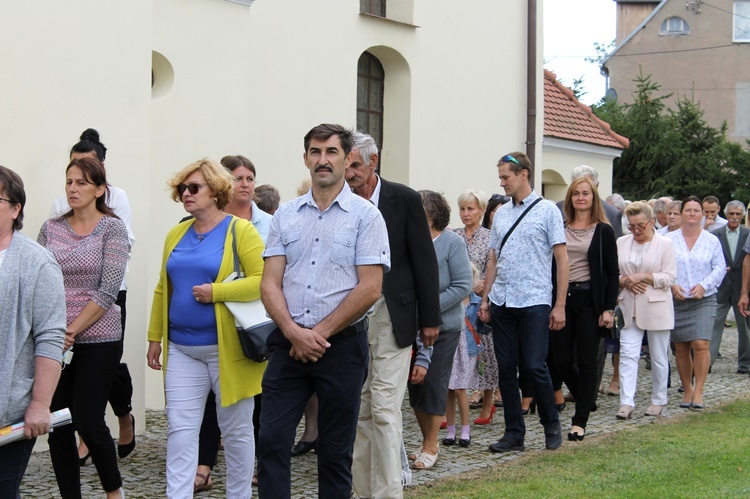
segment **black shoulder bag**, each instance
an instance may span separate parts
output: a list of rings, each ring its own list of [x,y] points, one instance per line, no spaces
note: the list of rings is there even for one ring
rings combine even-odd
[[[507,240],[512,233],[518,225],[533,207],[543,199],[542,197],[539,197],[529,206],[515,222],[510,228],[504,237],[499,248],[497,256],[498,257]]]

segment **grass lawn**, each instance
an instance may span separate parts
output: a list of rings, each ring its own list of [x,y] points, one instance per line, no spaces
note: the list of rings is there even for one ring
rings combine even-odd
[[[407,489],[405,497],[412,498],[573,497],[684,497],[703,498],[750,497],[750,399],[743,399],[703,413],[688,413],[653,424],[573,443],[566,440],[562,449],[554,452],[536,451],[506,464],[445,479],[422,486]]]

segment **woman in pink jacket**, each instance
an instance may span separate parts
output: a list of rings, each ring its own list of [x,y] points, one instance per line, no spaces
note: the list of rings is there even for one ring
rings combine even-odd
[[[647,203],[635,202],[628,206],[625,211],[631,233],[618,239],[617,243],[620,274],[620,293],[618,297],[619,305],[623,313],[624,323],[620,340],[620,388],[621,406],[615,417],[628,420],[634,411],[638,364],[644,332],[647,331],[652,364],[652,400],[650,406],[644,414],[648,416],[659,416],[667,403],[668,355],[670,332],[674,325],[674,316],[671,286],[675,283],[677,270],[674,248],[671,239],[655,234],[652,208]]]

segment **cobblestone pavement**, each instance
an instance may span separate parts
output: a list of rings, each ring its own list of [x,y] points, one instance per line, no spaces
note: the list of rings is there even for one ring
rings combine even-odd
[[[119,462],[128,498],[157,498],[165,496],[166,417],[164,411],[147,411],[147,432],[138,436],[138,444],[132,455]],[[502,409],[498,409],[493,422],[486,426],[472,425],[472,443],[469,448],[443,447],[438,463],[432,471],[414,471],[414,484],[422,484],[445,477],[498,464],[518,457],[523,453],[491,454],[486,447],[501,436],[503,427]],[[739,397],[747,397],[750,392],[750,376],[737,374],[737,330],[732,328],[725,330],[721,351],[723,355],[716,363],[707,380],[704,399],[708,409]],[[642,415],[650,402],[650,374],[641,360],[634,418],[626,421],[617,420],[614,415],[619,407],[619,397],[600,395],[598,402],[598,411],[592,413],[586,436],[590,438],[627,428],[651,423],[655,420]],[[32,456],[21,491],[24,498],[50,498],[59,496],[48,452],[38,452]],[[294,459],[292,463],[293,498],[315,497],[317,493],[316,457],[311,453]],[[104,497],[95,468],[90,461],[82,470],[82,497]],[[403,407],[406,449],[411,450],[421,443],[417,424],[406,400]],[[544,449],[543,431],[536,415],[529,415],[527,419],[527,431],[526,444],[528,451]],[[224,497],[225,467],[221,451],[218,464],[212,474],[215,486],[211,491],[200,493],[196,497]],[[677,392],[679,381],[672,357],[672,386],[669,390],[670,403],[662,416],[668,418],[687,411],[678,407],[680,396]],[[561,415],[563,432],[567,433],[573,410],[571,403]],[[603,379],[609,380],[612,370],[609,358]],[[478,410],[471,410],[471,419],[477,418]]]

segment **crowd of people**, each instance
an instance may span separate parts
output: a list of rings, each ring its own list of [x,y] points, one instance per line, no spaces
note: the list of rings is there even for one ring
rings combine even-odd
[[[378,175],[379,151],[371,136],[328,123],[312,128],[304,138],[304,162],[311,180],[295,199],[282,204],[276,188],[256,185],[256,167],[242,155],[199,160],[179,170],[168,182],[171,198],[188,213],[167,235],[149,323],[147,366],[163,371],[167,414],[166,497],[190,497],[213,486],[211,473],[220,444],[226,457],[226,497],[249,498],[256,484],[259,497],[290,498],[292,457],[316,450],[320,497],[401,497],[414,471],[438,467],[441,446],[472,446],[469,407],[481,408],[474,425],[488,425],[501,407],[504,431],[488,450],[497,453],[525,450],[526,417],[537,412],[548,451],[559,448],[565,439],[561,416],[568,400],[575,404],[566,440],[582,441],[600,392],[620,396],[619,420],[634,417],[639,361],[645,354],[651,373],[651,403],[643,415],[658,418],[668,403],[670,345],[681,381],[679,408],[704,409],[704,386],[715,359],[730,308],[738,319],[738,373],[750,373],[750,340],[744,316],[750,315],[750,248],[744,203],[732,199],[723,210],[715,196],[628,202],[616,194],[601,200],[597,171],[584,165],[574,169],[565,199],[556,206],[531,188],[532,165],[525,154],[515,151],[501,157],[496,167],[504,195],[468,190],[456,200],[462,226],[450,229],[451,205],[442,194],[391,182]],[[21,234],[26,197],[20,176],[0,166],[0,285],[4,302],[0,321],[6,345],[1,366],[12,387],[0,399],[0,426],[24,420],[26,439],[0,447],[0,497],[19,497],[19,487],[36,437],[49,432],[50,411],[69,407],[73,422],[49,435],[50,455],[62,498],[81,498],[80,469],[91,458],[107,497],[125,497],[117,458],[126,458],[136,446],[130,374],[122,358],[125,325],[126,269],[134,239],[126,193],[108,184],[104,163],[106,151],[95,130],[87,129],[72,150],[66,171],[65,198],[57,199],[35,242]],[[228,303],[260,300],[277,328],[267,338],[268,361],[257,362],[245,357]],[[420,442],[404,442],[401,407],[406,393],[422,434]],[[119,440],[116,448],[104,418],[108,402],[119,421]],[[616,375],[610,382],[601,379],[608,352],[613,354]],[[298,443],[294,437],[304,413],[305,434]]]

